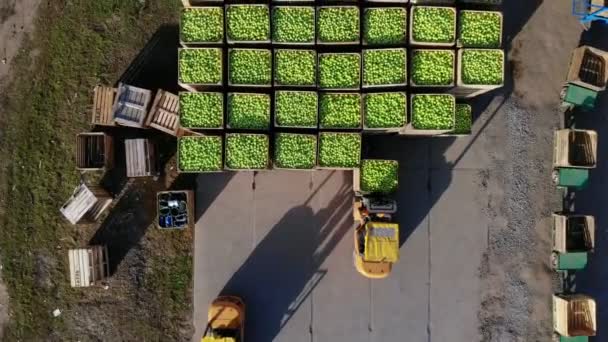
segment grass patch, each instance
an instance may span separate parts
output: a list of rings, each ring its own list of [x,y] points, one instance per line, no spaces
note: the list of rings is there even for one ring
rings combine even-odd
[[[11,160],[1,166],[0,180],[1,202],[2,221],[0,232],[0,250],[3,278],[10,296],[10,320],[1,339],[5,341],[145,340],[183,340],[191,337],[182,322],[188,321],[191,310],[190,291],[192,273],[189,261],[191,254],[191,234],[161,234],[153,229],[146,229],[143,236],[124,260],[114,277],[118,286],[105,291],[77,291],[70,288],[67,272],[67,249],[88,244],[100,225],[71,226],[60,216],[59,209],[72,193],[80,178],[74,163],[76,133],[89,129],[91,94],[94,85],[100,83],[113,84],[161,25],[167,23],[178,27],[181,6],[174,0],[149,0],[144,7],[139,1],[112,0],[100,1],[74,1],[59,0],[41,3],[32,41],[27,41],[11,69],[15,79],[0,95],[3,133],[0,150],[4,160]],[[50,312],[59,307],[63,313],[59,318],[53,318]],[[153,221],[147,212],[138,210],[134,217],[144,217]],[[142,200],[154,195],[155,191],[142,193]],[[129,277],[131,271],[137,275],[139,282]]]

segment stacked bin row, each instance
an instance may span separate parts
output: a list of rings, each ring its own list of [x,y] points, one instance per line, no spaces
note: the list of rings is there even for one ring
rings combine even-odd
[[[446,2],[424,1],[432,6],[410,6],[398,1],[389,7],[374,7],[372,2],[363,6],[312,6],[303,2],[294,6],[255,4],[219,4],[184,9],[180,25],[179,84],[188,91],[180,93],[181,125],[205,133],[205,137],[184,137],[180,142],[181,172],[200,172],[230,170],[280,168],[298,169],[325,168],[357,168],[360,163],[361,133],[397,133],[405,135],[465,135],[470,133],[472,107],[456,102],[502,86],[504,76],[504,56],[501,47],[502,16],[499,12],[457,11]],[[206,166],[186,162],[185,150],[202,150],[188,141],[207,140],[214,148]],[[328,158],[325,154],[354,156],[351,161]],[[268,152],[274,146],[273,164]],[[247,150],[236,151],[238,144]],[[221,136],[225,128],[230,133]]]

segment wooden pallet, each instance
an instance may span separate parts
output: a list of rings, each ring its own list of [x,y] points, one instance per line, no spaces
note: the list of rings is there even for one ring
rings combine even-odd
[[[94,89],[92,114],[91,121],[92,125],[111,126],[115,126],[113,115],[113,108],[116,98],[116,88],[101,86],[96,86]]]
[[[87,133],[82,133],[77,135],[76,140],[76,169],[82,171],[87,171],[109,169],[114,166],[113,138],[101,132],[89,132]]]
[[[146,121],[146,127],[154,128],[177,137],[180,126],[179,123],[179,98],[178,96],[163,90],[159,90],[156,95],[149,115]]]
[[[148,139],[126,139],[125,143],[127,177],[143,177],[152,176],[156,173],[155,154],[154,144]]]
[[[117,124],[137,128],[144,128],[144,124],[148,113],[148,110],[152,95],[150,90],[122,84],[119,84],[117,92],[117,99],[114,104],[113,111],[113,118]]]

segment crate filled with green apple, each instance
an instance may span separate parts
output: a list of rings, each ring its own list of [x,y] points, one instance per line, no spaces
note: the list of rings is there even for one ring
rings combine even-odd
[[[410,37],[409,41],[411,45],[422,46],[449,47],[454,46],[456,38],[456,9],[452,7],[430,6],[412,6],[410,14],[409,29]]]
[[[274,167],[278,169],[303,170],[310,170],[315,168],[317,163],[317,135],[311,134],[287,133],[276,133],[274,143]]]
[[[407,95],[403,92],[385,92],[381,93],[368,93],[363,95],[363,128],[364,132],[379,133],[385,133],[396,132],[403,128],[407,121]]]
[[[322,169],[332,169],[351,170],[359,167],[361,159],[361,149],[362,139],[360,133],[328,132],[320,132],[318,144],[318,166]]]
[[[316,12],[314,6],[277,6],[272,8],[272,40],[273,44],[306,45],[314,45],[316,29],[315,28]]]
[[[233,133],[227,133],[225,141],[225,168],[228,170],[263,170],[268,169],[270,165],[269,160],[269,136],[265,134]]]

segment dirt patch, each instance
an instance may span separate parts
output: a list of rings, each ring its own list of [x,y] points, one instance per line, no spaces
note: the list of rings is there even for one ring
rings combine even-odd
[[[7,0],[0,3],[0,87],[6,82],[5,78],[9,75],[10,67],[13,60],[17,55],[21,46],[23,39],[33,32],[34,26],[34,22],[41,0]]]

